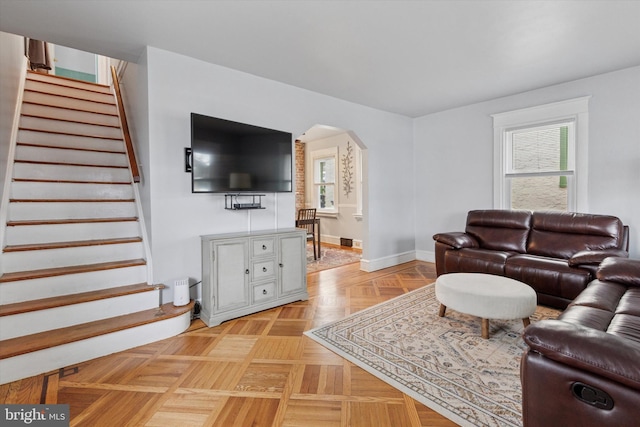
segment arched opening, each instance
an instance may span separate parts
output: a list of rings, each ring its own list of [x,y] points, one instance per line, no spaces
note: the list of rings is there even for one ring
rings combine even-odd
[[[296,216],[299,209],[314,208],[320,221],[320,239],[325,248],[337,247],[361,253],[360,258],[366,258],[366,245],[368,233],[366,217],[367,196],[366,192],[367,162],[367,148],[356,134],[350,130],[319,124],[313,126],[296,139],[296,192],[295,196]]]

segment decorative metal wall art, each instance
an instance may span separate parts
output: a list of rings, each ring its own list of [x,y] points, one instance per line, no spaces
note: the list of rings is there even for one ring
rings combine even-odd
[[[344,194],[347,196],[353,191],[353,148],[348,140],[346,148],[346,153],[342,156],[341,160],[342,166],[342,181]]]

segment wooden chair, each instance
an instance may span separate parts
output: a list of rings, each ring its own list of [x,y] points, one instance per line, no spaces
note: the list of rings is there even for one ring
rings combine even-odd
[[[316,209],[314,208],[312,209],[300,209],[298,212],[298,217],[296,223],[297,227],[306,229],[307,233],[307,241],[312,240],[312,242],[314,253],[314,260],[318,259],[318,255],[316,249]]]

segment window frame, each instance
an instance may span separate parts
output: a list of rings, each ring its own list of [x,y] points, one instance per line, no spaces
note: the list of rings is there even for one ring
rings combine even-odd
[[[578,98],[511,111],[491,115],[493,119],[494,135],[494,179],[493,204],[495,209],[511,209],[510,179],[515,177],[560,175],[559,171],[526,173],[514,173],[510,170],[511,136],[514,132],[568,123],[573,123],[574,142],[570,144],[568,165],[573,165],[573,171],[562,171],[564,175],[568,176],[568,191],[567,210],[588,212],[588,105],[590,96]]]
[[[312,183],[313,191],[313,204],[318,214],[338,214],[339,210],[338,205],[339,207],[338,174],[338,147],[332,147],[324,149],[311,151],[311,157],[313,168],[313,179]],[[319,173],[317,169],[317,161],[323,159],[332,159],[334,164],[334,173],[333,182],[322,182],[318,181]],[[319,191],[320,186],[333,186],[334,202],[334,208],[320,208]]]

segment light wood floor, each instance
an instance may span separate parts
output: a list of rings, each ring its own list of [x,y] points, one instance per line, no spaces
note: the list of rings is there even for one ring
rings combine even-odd
[[[452,422],[304,336],[303,332],[435,281],[435,268],[433,264],[416,261],[372,273],[360,272],[358,263],[312,274],[308,277],[309,299],[227,322],[209,329],[200,321],[194,321],[188,331],[176,337],[31,378],[0,386],[0,403],[64,403],[70,405],[71,426],[303,426],[307,427],[354,426],[456,426]]]

